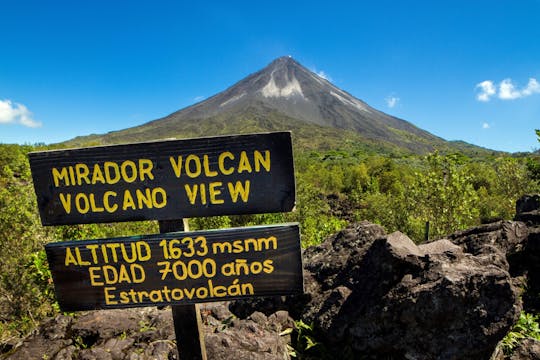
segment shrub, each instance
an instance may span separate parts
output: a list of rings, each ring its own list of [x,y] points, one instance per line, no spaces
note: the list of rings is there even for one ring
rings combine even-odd
[[[501,342],[502,349],[505,355],[511,355],[516,347],[520,342],[522,340],[526,338],[531,338],[540,341],[540,333],[539,316],[522,312],[521,311],[520,317],[517,323]]]

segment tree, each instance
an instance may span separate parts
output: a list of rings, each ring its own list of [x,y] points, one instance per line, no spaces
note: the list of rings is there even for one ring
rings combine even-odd
[[[540,158],[538,155],[540,152],[540,150],[537,150],[535,156],[534,154],[528,159],[527,164],[527,169],[529,173],[530,178],[538,183],[540,183]],[[535,130],[537,137],[537,139],[540,143],[540,130],[536,129],[538,130]]]
[[[24,333],[36,325],[36,321],[43,317],[53,313],[52,285],[47,277],[47,269],[43,262],[43,244],[51,240],[47,231],[41,226],[37,212],[36,201],[30,178],[30,172],[26,154],[28,149],[24,147],[0,145],[0,255],[0,322],[0,336],[7,337]]]
[[[478,197],[473,187],[473,178],[460,163],[458,158],[454,155],[441,156],[437,152],[427,156],[425,172],[417,172],[409,196],[410,212],[413,222],[424,221],[430,221],[431,237],[441,236],[476,224],[478,217]]]

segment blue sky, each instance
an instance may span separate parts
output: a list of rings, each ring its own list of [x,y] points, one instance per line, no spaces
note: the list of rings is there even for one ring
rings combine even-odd
[[[223,90],[248,75],[264,67],[277,57],[289,54],[306,67],[329,78],[334,84],[378,109],[406,120],[447,140],[462,140],[492,149],[508,151],[530,151],[539,147],[534,131],[540,124],[540,0],[444,1],[363,1],[349,2],[237,1],[213,2],[153,1],[54,1],[0,0],[0,143],[55,143],[81,135],[112,131],[138,125],[164,116]]]

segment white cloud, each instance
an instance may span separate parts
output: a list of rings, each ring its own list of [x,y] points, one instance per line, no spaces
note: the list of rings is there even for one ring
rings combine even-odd
[[[33,114],[29,111],[27,107],[22,104],[14,103],[10,100],[0,100],[0,124],[19,124],[24,126],[34,128],[39,127],[43,124],[33,119]]]
[[[477,100],[484,102],[485,102],[489,101],[491,96],[492,96],[496,93],[496,89],[492,81],[490,80],[486,80],[476,85],[476,88],[480,88],[480,92],[477,96]]]
[[[205,99],[205,97],[203,96],[197,96],[193,99],[195,102],[199,102]]]
[[[482,125],[483,130],[484,129],[488,129],[490,128],[490,124],[486,122],[485,121]]]
[[[511,79],[504,79],[499,85],[499,98],[503,100],[511,100],[519,98],[522,96],[521,92],[517,90],[516,89]]]
[[[331,81],[332,80],[330,76],[323,71],[322,70],[315,73],[317,74],[317,75],[322,78],[328,81]]]
[[[529,96],[540,92],[540,83],[534,78],[530,78],[526,87],[519,89],[514,83],[512,79],[508,78],[503,80],[496,86],[492,80],[486,80],[476,85],[476,88],[480,88],[480,91],[477,96],[477,100],[485,102],[489,101],[491,97],[496,96],[502,100],[512,100]]]
[[[322,70],[318,70],[314,67],[312,67],[311,66],[310,71],[315,74],[319,77],[330,82],[332,82],[332,79],[329,74]]]
[[[529,96],[535,93],[540,93],[540,85],[536,79],[534,78],[530,78],[528,82],[527,86],[522,92],[523,95],[525,96]]]
[[[400,99],[399,97],[393,96],[388,96],[385,100],[389,108],[393,108],[399,103]]]

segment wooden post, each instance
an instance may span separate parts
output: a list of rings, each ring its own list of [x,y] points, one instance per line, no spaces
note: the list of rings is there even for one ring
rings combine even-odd
[[[426,221],[425,226],[425,234],[424,241],[427,242],[429,241],[430,223],[429,221],[428,221]]]
[[[193,305],[172,305],[173,322],[176,338],[177,348],[180,360],[207,360],[206,351],[204,340],[204,334],[202,330],[202,321],[199,309],[199,304]],[[159,221],[159,227],[160,233],[174,232],[179,231],[189,231],[188,219],[181,219],[179,220],[171,220]]]

